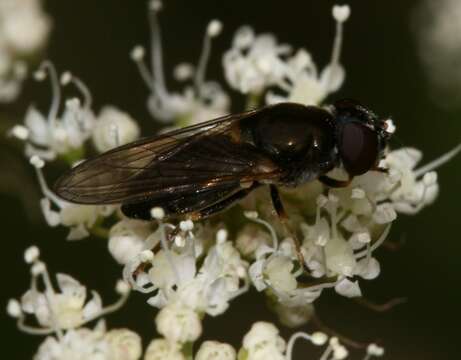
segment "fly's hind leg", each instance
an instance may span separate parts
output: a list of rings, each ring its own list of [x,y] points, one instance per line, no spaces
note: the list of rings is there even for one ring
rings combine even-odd
[[[339,188],[346,187],[351,183],[352,179],[352,177],[350,177],[346,180],[339,180],[329,177],[325,175],[321,175],[318,179],[320,182],[329,187],[334,188]]]
[[[270,193],[273,205],[276,212],[281,222],[285,228],[287,233],[291,235],[295,247],[296,255],[301,266],[306,270],[306,266],[304,257],[301,250],[301,244],[297,236],[296,232],[290,226],[287,215],[282,202],[280,196],[279,192],[276,186],[270,184]]]

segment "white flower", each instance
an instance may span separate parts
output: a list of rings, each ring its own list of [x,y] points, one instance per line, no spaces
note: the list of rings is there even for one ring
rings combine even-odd
[[[64,110],[61,116],[59,116],[59,108],[61,105],[61,91],[57,73],[53,65],[49,62],[44,62],[36,74],[37,80],[42,80],[49,76],[52,88],[52,101],[49,112],[46,116],[33,107],[30,107],[25,116],[25,125],[29,131],[29,137],[26,143],[26,155],[29,156],[37,155],[47,160],[54,160],[58,155],[75,157],[75,153],[79,154],[85,141],[90,138],[94,125],[95,118],[91,109],[92,101],[91,95],[88,89],[79,79],[74,77],[68,73],[63,73],[64,85],[72,81],[83,96],[83,103],[77,98],[73,98],[66,100]]]
[[[200,313],[205,312],[210,315],[215,316],[224,312],[229,307],[229,301],[248,290],[247,263],[241,259],[240,253],[236,250],[232,243],[221,236],[222,232],[218,232],[216,245],[210,247],[200,268],[197,269],[197,260],[203,248],[203,232],[196,238],[192,233],[193,224],[184,222],[180,224],[181,233],[175,237],[181,237],[182,241],[170,249],[163,246],[162,237],[166,238],[164,226],[173,227],[169,224],[161,225],[158,230],[146,239],[146,249],[153,248],[160,242],[164,248],[154,253],[150,252],[150,257],[143,256],[143,251],[125,265],[124,272],[124,279],[131,284],[135,290],[145,293],[156,292],[154,296],[148,299],[149,304],[156,307],[162,308],[168,304],[178,304]]]
[[[277,291],[282,292],[290,292],[297,288],[297,282],[293,272],[294,265],[290,258],[282,255],[275,255],[268,259],[265,265],[264,273],[267,278],[268,283]]]
[[[108,247],[109,251],[119,264],[126,264],[144,249],[145,245],[145,241],[151,233],[149,224],[145,222],[127,219],[123,219],[117,223],[110,229]]]
[[[79,240],[88,236],[89,232],[100,216],[103,217],[110,215],[114,208],[103,206],[81,205],[70,204],[59,200],[57,201],[53,201],[58,209],[57,211],[51,208],[51,202],[49,198],[42,198],[41,203],[42,211],[48,224],[53,227],[61,225],[71,228],[66,240]],[[56,200],[54,197],[52,200]]]
[[[137,139],[141,133],[138,125],[134,119],[128,114],[119,110],[112,106],[105,106],[100,112],[96,120],[92,136],[93,142],[96,148],[100,152],[104,152],[116,147],[129,143]]]
[[[94,329],[82,328],[66,331],[63,336],[58,337],[50,336],[41,344],[34,358],[36,360],[60,360],[64,359],[75,360],[93,359],[108,360],[136,360],[140,358],[142,353],[141,340],[137,334],[127,329],[117,329],[106,332],[104,321],[100,321]]]
[[[48,188],[42,169],[45,163],[39,156],[35,155],[30,158],[30,162],[35,168],[40,186],[44,196],[40,202],[42,212],[48,225],[54,227],[61,224],[70,228],[67,240],[79,240],[89,235],[89,230],[92,229],[96,222],[100,217],[106,217],[112,214],[114,207],[110,206],[102,206],[82,205],[72,204],[62,200]],[[57,210],[52,209],[52,204],[53,205]]]
[[[415,169],[422,156],[421,152],[415,149],[409,148],[403,148],[390,152],[383,161],[386,167],[387,166],[395,172],[398,182],[394,188],[390,190],[390,198],[395,209],[399,212],[412,214],[415,213],[423,207],[432,203],[435,199],[438,193],[438,185],[435,178],[433,180],[426,177],[427,181],[417,178],[424,174]]]
[[[108,332],[105,337],[110,349],[110,354],[109,358],[112,360],[136,360],[140,358],[142,353],[142,348],[141,339],[139,335],[127,329],[115,329]]]
[[[72,360],[95,359],[108,359],[109,353],[109,344],[105,341],[103,332],[97,329],[93,330],[85,328],[81,328],[76,330],[70,330],[65,333],[61,340],[51,336],[47,337],[43,343],[40,346],[34,357],[34,360],[60,360],[64,359]]]
[[[348,18],[349,7],[344,7],[338,11],[338,7],[333,9],[333,15],[336,21],[336,36],[330,62],[319,75],[316,65],[312,59],[311,55],[304,49],[298,50],[295,55],[288,59],[286,63],[284,77],[276,85],[286,92],[286,96],[277,95],[272,92],[268,92],[266,99],[267,103],[272,104],[287,101],[301,103],[307,105],[319,105],[330,94],[337,91],[343,83],[345,78],[345,72],[343,68],[339,63],[342,43],[343,22]],[[340,16],[336,16],[338,12]]]
[[[86,303],[86,288],[70,276],[63,274],[57,274],[56,276],[60,292],[47,295],[34,289],[27,291],[23,296],[21,300],[22,309],[26,313],[35,315],[40,325],[44,327],[52,327],[57,326],[58,328],[67,329],[76,328],[102,310],[102,306],[101,299],[98,293],[94,292],[91,300]]]
[[[182,92],[172,93],[167,89],[163,71],[163,59],[159,25],[158,20],[158,13],[161,7],[155,6],[149,8],[150,14],[152,34],[152,46],[151,53],[153,66],[150,71],[144,61],[145,52],[143,48],[139,46],[135,47],[132,52],[132,58],[136,63],[142,78],[151,92],[147,102],[148,109],[155,119],[167,123],[175,121],[181,126],[198,123],[224,115],[228,112],[229,104],[229,98],[218,83],[205,80],[206,67],[210,56],[212,39],[220,33],[222,25],[218,20],[210,21],[204,39],[202,53],[196,68],[189,64],[180,64],[175,71],[176,78],[181,81],[192,79],[194,84],[184,87]]]
[[[274,36],[267,34],[255,36],[253,30],[248,26],[244,26],[237,31],[234,37],[232,48],[225,53],[223,59],[223,63],[226,79],[231,87],[245,94],[259,94],[267,87],[280,83],[283,79],[285,75],[285,63],[282,57],[288,54],[291,50],[290,46],[284,44],[278,45]]]
[[[177,343],[163,339],[154,339],[148,346],[145,353],[144,360],[186,360],[186,358],[181,351],[181,345]]]
[[[339,236],[337,237],[331,237],[325,246],[326,261],[328,269],[334,273],[346,276],[352,276],[354,269],[356,265],[356,260],[352,249],[346,240]]]
[[[228,344],[222,343],[215,341],[204,341],[200,347],[195,356],[195,360],[236,360],[236,352],[232,346]]]
[[[262,360],[266,359],[277,360],[285,360],[284,352],[286,347],[285,341],[279,336],[279,331],[273,324],[265,322],[258,322],[252,325],[250,330],[245,336],[243,340],[243,348],[247,356],[246,360]]]
[[[194,311],[184,306],[172,303],[174,304],[169,304],[158,313],[156,320],[157,331],[165,337],[168,341],[183,343],[192,342],[198,339],[202,332],[202,325],[198,314]]]
[[[119,281],[115,287],[120,296],[117,302],[103,309],[101,298],[97,292],[92,291],[92,297],[88,300],[86,287],[70,276],[65,274],[56,274],[57,290],[53,287],[50,275],[44,262],[40,261],[38,248],[30,247],[25,252],[25,258],[31,267],[30,271],[32,276],[31,286],[21,298],[20,311],[16,311],[19,304],[16,300],[11,300],[8,306],[10,315],[18,318],[18,328],[22,331],[32,334],[50,334],[54,332],[59,335],[64,329],[75,329],[106,314],[113,312],[123,306],[127,299],[130,291]],[[34,315],[36,321],[41,327],[25,325],[25,321],[28,314]]]

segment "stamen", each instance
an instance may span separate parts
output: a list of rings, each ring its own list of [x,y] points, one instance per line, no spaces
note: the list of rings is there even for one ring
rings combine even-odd
[[[205,74],[211,51],[212,38],[216,36],[221,32],[222,28],[222,23],[218,20],[212,20],[208,25],[206,33],[204,38],[202,51],[197,68],[195,79],[195,88],[198,96],[200,97],[201,95],[205,80]]]
[[[48,121],[51,129],[56,126],[57,118],[61,101],[61,91],[60,87],[57,73],[56,69],[53,64],[49,61],[44,61],[41,65],[39,69],[36,73],[35,78],[41,80],[46,78],[46,71],[49,73],[52,90],[52,101],[49,112],[48,117]]]
[[[434,160],[422,167],[414,171],[415,177],[417,178],[430,171],[434,170],[448,162],[461,152],[461,144],[460,144],[456,146],[456,147],[445,154]]]
[[[163,4],[160,0],[155,0],[150,2],[149,7],[149,19],[151,30],[151,58],[154,84],[157,94],[160,98],[166,98],[168,94],[165,84],[164,74],[163,67],[163,54],[161,36],[161,30],[160,28],[157,14],[162,9]]]
[[[118,310],[125,305],[126,301],[127,301],[130,294],[130,289],[124,281],[119,280],[116,285],[117,292],[121,295],[119,299],[113,304],[105,307],[98,312],[93,315],[89,317],[83,322],[79,324],[79,328],[80,327],[94,320],[105,316]],[[122,287],[121,283],[123,283],[125,286]],[[128,291],[125,290],[128,288]]]
[[[88,87],[80,79],[69,72],[64,72],[61,77],[61,84],[64,86],[68,85],[69,83],[73,83],[76,87],[81,93],[84,101],[83,106],[86,109],[91,109],[92,104],[93,100],[91,93]]]
[[[367,360],[371,359],[372,356],[379,357],[381,357],[384,353],[384,349],[381,347],[377,345],[372,343],[367,348],[367,353],[363,359],[363,360]]]
[[[330,355],[333,351],[333,349],[331,345],[330,343],[327,347],[319,360],[328,360],[328,359]]]
[[[43,262],[43,269],[38,276],[41,276],[44,283],[45,287],[44,295],[46,300],[50,315],[51,324],[54,331],[59,339],[62,340],[63,336],[62,330],[57,324],[56,316],[54,313],[52,303],[53,305],[53,297],[56,295],[46,266]]]
[[[179,225],[181,230],[182,231],[186,232],[190,231],[194,228],[194,224],[193,221],[189,220],[184,220],[186,221],[181,221]]]
[[[384,230],[380,237],[368,248],[357,253],[355,256],[357,259],[363,257],[367,255],[368,251],[372,252],[376,250],[383,243],[387,237],[390,231],[392,223],[389,223]]]
[[[222,244],[227,241],[228,234],[227,230],[223,229],[218,230],[218,231],[216,235],[216,240],[217,244]]]
[[[179,63],[174,69],[174,78],[178,81],[185,81],[191,79],[194,73],[194,68],[191,64],[187,63]]]
[[[151,214],[152,218],[153,218],[159,221],[163,220],[164,216],[165,216],[165,212],[164,212],[163,208],[159,207],[154,207],[153,209],[152,207]]]
[[[30,133],[28,128],[22,125],[16,125],[12,127],[8,133],[8,135],[13,136],[20,140],[24,141],[28,139]]]
[[[27,334],[34,335],[42,335],[40,336],[53,334],[56,331],[52,328],[43,328],[30,326],[25,324],[25,318],[22,314],[22,316],[18,318],[17,325],[18,329],[23,332]]]
[[[145,54],[145,49],[139,45],[132,49],[131,57],[137,66],[139,72],[142,79],[150,91],[155,92],[154,83],[154,79],[144,60]]]
[[[332,77],[333,73],[339,66],[340,57],[342,48],[343,38],[343,23],[347,20],[350,15],[350,8],[347,4],[342,6],[334,6],[332,10],[333,16],[336,21],[336,32],[332,52],[330,64],[330,71],[328,75],[327,90],[331,88],[333,76]]]
[[[32,246],[28,248],[27,248],[25,252],[24,253],[24,259],[27,264],[31,264],[37,261],[40,255],[40,252],[37,246]]]
[[[128,283],[122,280],[118,280],[115,288],[117,293],[121,295],[125,294],[131,291],[131,288]]]
[[[306,333],[302,332],[297,332],[291,336],[288,342],[287,347],[286,354],[286,358],[287,360],[291,360],[293,355],[293,350],[296,340],[300,339],[304,339],[309,341],[312,342],[312,339],[310,335]]]
[[[174,239],[174,242],[177,247],[181,248],[185,246],[186,242],[185,238],[184,237],[180,235],[176,235]]]
[[[253,211],[248,211],[244,212],[244,214],[248,219],[253,221],[262,225],[268,229],[271,235],[273,243],[273,249],[276,250],[278,249],[278,238],[273,227],[267,222],[259,218],[257,212]]]
[[[65,206],[66,202],[57,197],[49,188],[44,177],[42,169],[46,163],[42,160],[39,156],[35,155],[30,158],[30,162],[36,170],[37,177],[42,191],[44,195],[56,205],[61,208]]]
[[[8,301],[7,308],[7,314],[14,318],[20,318],[22,315],[22,310],[19,302],[15,299],[11,299]]]
[[[145,250],[140,253],[140,258],[141,262],[146,263],[144,262],[149,262],[153,261],[154,257],[154,253],[150,250]]]

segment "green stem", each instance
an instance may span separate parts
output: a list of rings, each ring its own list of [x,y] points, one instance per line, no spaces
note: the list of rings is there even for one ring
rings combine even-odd
[[[184,344],[181,350],[181,351],[187,360],[193,360],[193,347],[194,343],[192,342],[188,342]]]
[[[82,145],[82,147],[77,148],[60,155],[61,158],[71,166],[76,162],[83,159],[85,156],[85,149]]]

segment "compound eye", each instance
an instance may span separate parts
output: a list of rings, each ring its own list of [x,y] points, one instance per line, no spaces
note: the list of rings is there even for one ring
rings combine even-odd
[[[360,175],[370,170],[376,164],[379,154],[378,134],[373,130],[364,124],[357,122],[347,122],[342,127],[339,142],[339,153],[344,166],[347,172],[352,176]]]

